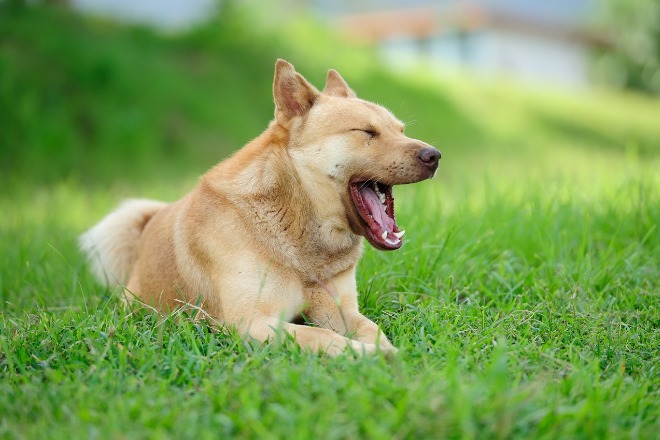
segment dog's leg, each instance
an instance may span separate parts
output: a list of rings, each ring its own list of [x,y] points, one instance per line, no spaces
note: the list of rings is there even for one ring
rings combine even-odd
[[[292,273],[270,269],[265,269],[255,277],[252,272],[235,270],[232,277],[223,276],[217,278],[225,285],[218,284],[218,291],[225,292],[221,300],[207,301],[206,308],[211,316],[215,316],[226,325],[234,326],[241,335],[263,342],[271,340],[283,341],[290,337],[303,348],[316,352],[324,352],[334,356],[338,355],[349,349],[359,355],[376,353],[378,348],[374,345],[350,339],[326,329],[294,324],[288,322],[302,310],[304,302],[303,287],[298,278]]]
[[[357,293],[354,268],[337,277],[326,285],[307,289],[305,294],[308,305],[306,314],[316,325],[346,335],[354,340],[377,346],[381,351],[393,355],[397,350],[390,342],[376,324],[361,314],[358,309]]]
[[[304,349],[308,349],[315,353],[319,352],[323,352],[335,357],[345,352],[347,348],[359,355],[371,354],[377,352],[377,347],[373,344],[366,343],[350,339],[340,335],[328,329],[311,327],[304,325],[299,325],[281,321],[277,319],[258,319],[253,321],[249,326],[241,328],[242,333],[259,341],[280,341],[289,336],[293,338],[297,344]]]

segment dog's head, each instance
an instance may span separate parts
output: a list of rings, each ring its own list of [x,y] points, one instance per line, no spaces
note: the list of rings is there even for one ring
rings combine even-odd
[[[308,82],[286,61],[278,60],[275,73],[274,90],[276,123],[288,131],[288,150],[304,183],[315,187],[313,193],[324,199],[317,201],[330,207],[339,203],[346,214],[345,220],[352,231],[365,237],[375,247],[382,250],[393,250],[401,247],[403,232],[396,223],[392,190],[392,185],[414,183],[434,176],[441,155],[438,150],[421,141],[407,137],[404,133],[404,124],[381,106],[359,99],[336,70],[329,70],[325,89],[321,93]]]

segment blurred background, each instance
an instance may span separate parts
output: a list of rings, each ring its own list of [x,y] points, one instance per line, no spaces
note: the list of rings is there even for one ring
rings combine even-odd
[[[272,82],[275,59],[286,58],[317,87],[323,87],[328,67],[338,69],[360,97],[385,105],[407,125],[406,134],[437,146],[444,153],[436,179],[396,188],[397,220],[409,230],[405,248],[395,255],[366,250],[363,265],[378,268],[359,278],[361,292],[416,292],[427,288],[410,284],[408,264],[435,271],[421,276],[433,295],[456,287],[477,298],[484,292],[516,292],[536,270],[549,285],[603,275],[601,286],[654,279],[660,187],[660,118],[658,59],[658,2],[654,0],[464,0],[448,1],[290,0],[274,2],[251,0],[0,0],[0,283],[1,307],[18,311],[34,303],[61,306],[86,303],[85,291],[97,296],[77,247],[77,237],[125,198],[141,197],[172,201],[186,195],[204,172],[263,131],[273,116]],[[626,247],[618,261],[623,282],[597,257],[620,247]],[[594,272],[583,269],[594,261]]]
[[[254,0],[67,0],[52,1],[0,0],[0,179],[45,185],[67,180],[89,185],[196,176],[261,132],[273,114],[271,89],[274,60],[286,58],[320,88],[329,67],[338,69],[361,97],[384,104],[409,125],[408,133],[434,144],[443,151],[448,182],[474,170],[507,175],[518,168],[540,169],[551,166],[565,174],[573,168],[595,166],[590,157],[596,150],[603,152],[602,162],[625,160],[658,160],[660,125],[660,3],[656,0],[381,0],[289,0],[274,2]]]

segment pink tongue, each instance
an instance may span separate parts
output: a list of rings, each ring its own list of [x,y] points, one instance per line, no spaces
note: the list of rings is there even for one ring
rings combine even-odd
[[[387,215],[385,211],[385,207],[373,189],[366,186],[360,189],[360,193],[369,211],[373,218],[381,227],[384,231],[393,232],[394,220]]]

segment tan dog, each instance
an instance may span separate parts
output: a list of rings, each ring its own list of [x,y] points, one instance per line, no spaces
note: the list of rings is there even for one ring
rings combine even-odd
[[[358,99],[338,73],[330,69],[323,93],[314,88],[287,61],[277,60],[274,83],[275,118],[264,133],[205,174],[192,192],[173,204],[144,200],[129,200],[81,237],[81,245],[99,279],[126,286],[127,292],[162,310],[175,309],[183,301],[198,303],[212,317],[261,342],[280,336],[283,329],[303,347],[336,355],[350,347],[358,353],[397,351],[374,323],[358,312],[355,270],[362,251],[361,235],[381,251],[400,248],[403,233],[396,224],[391,185],[417,182],[434,176],[441,153],[426,144],[403,135],[404,125],[383,107]],[[317,326],[298,325],[290,322],[302,313]]]

